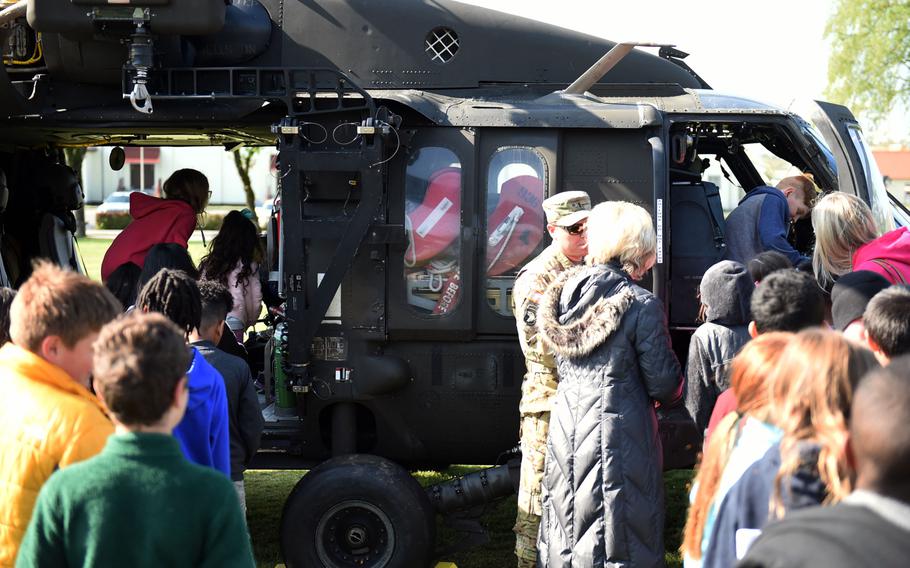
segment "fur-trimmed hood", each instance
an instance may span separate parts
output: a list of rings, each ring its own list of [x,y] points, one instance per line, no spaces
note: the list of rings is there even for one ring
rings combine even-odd
[[[561,274],[546,291],[538,311],[538,327],[543,343],[556,354],[572,359],[588,355],[607,340],[619,327],[623,316],[628,310],[635,296],[627,275],[618,268],[607,265],[574,267]]]

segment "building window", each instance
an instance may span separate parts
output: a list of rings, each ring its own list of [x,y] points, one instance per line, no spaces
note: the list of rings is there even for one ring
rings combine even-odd
[[[149,191],[153,189],[155,184],[155,164],[141,164],[135,163],[130,165],[130,189],[139,190],[144,190]]]

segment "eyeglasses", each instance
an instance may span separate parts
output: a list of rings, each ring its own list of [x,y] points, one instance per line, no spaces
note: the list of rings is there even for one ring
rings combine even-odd
[[[578,236],[586,232],[586,222],[582,221],[573,225],[563,228],[568,234],[574,236]]]

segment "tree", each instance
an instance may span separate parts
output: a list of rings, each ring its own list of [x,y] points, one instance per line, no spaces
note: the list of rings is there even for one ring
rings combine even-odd
[[[75,170],[80,186],[83,186],[83,180],[81,171],[81,167],[87,150],[85,147],[77,147],[75,148],[65,148],[64,153],[65,159],[68,166]],[[75,212],[77,223],[76,237],[86,237],[86,231],[84,205]]]
[[[827,22],[825,36],[831,43],[831,53],[829,61],[827,96],[833,101],[847,105],[878,123],[898,105],[910,106],[910,0],[838,0],[835,11]]]
[[[232,151],[233,155],[235,166],[242,183],[246,199],[247,208],[251,211],[253,216],[252,220],[258,228],[259,223],[255,207],[255,197],[250,179],[250,169],[254,162],[255,155],[260,151],[260,147],[243,147]]]

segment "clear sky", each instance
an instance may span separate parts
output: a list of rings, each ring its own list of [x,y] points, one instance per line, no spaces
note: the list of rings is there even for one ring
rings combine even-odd
[[[568,28],[615,41],[637,41],[675,44],[677,48],[690,54],[686,61],[712,88],[789,108],[794,100],[823,99],[827,81],[828,46],[823,37],[826,21],[834,9],[834,0],[763,0],[759,2],[746,2],[739,0],[646,0],[630,1],[602,0],[460,0]],[[905,138],[908,133],[904,130],[892,134]],[[908,117],[902,116],[896,122],[906,125]]]

